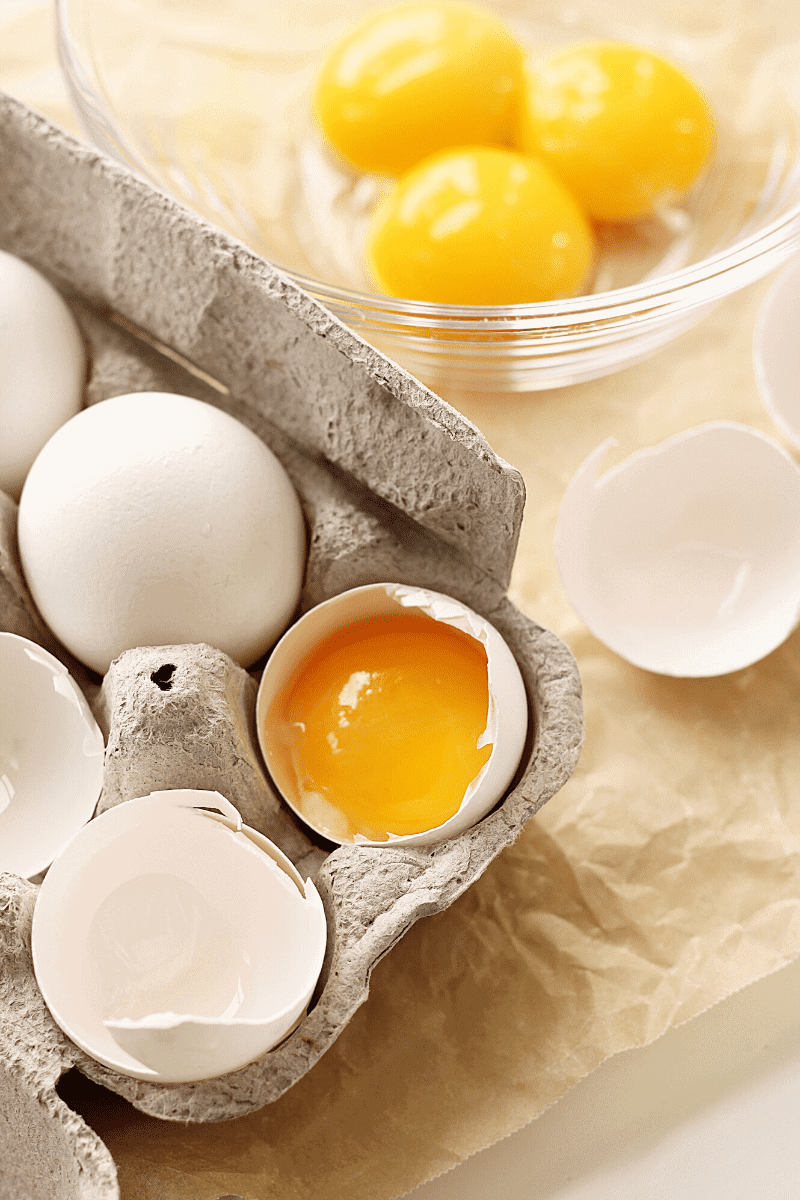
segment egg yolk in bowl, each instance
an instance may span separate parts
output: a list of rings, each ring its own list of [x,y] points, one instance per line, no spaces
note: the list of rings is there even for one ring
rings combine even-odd
[[[406,174],[376,208],[366,239],[367,265],[379,288],[388,295],[435,303],[498,305],[551,300],[573,295],[585,281],[593,260],[595,238],[576,201],[542,161],[509,150],[476,146],[444,151],[423,161]]]
[[[602,221],[628,221],[651,213],[664,200],[670,200],[690,188],[710,155],[714,140],[714,118],[701,92],[680,69],[648,49],[620,42],[600,41],[571,45],[553,55],[538,69],[532,70],[520,112],[519,145],[524,151],[542,156],[566,184],[591,218]]]
[[[348,163],[363,171],[395,176],[438,149],[461,144],[510,144],[514,135],[517,104],[524,82],[524,52],[505,26],[487,10],[455,0],[412,0],[368,15],[331,49],[319,73],[313,103],[325,139]]]

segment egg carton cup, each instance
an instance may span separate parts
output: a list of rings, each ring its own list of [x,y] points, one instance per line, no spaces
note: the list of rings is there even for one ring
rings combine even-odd
[[[99,1065],[66,1038],[51,1019],[35,981],[30,954],[30,926],[37,885],[9,874],[0,875],[0,1136],[15,1140],[0,1149],[0,1197],[48,1196],[37,1182],[6,1183],[5,1163],[48,1163],[62,1183],[51,1193],[60,1199],[116,1196],[109,1152],[54,1092],[59,1076],[73,1067],[156,1117],[182,1121],[217,1121],[246,1114],[278,1098],[320,1058],[367,997],[371,970],[418,918],[444,909],[464,891],[571,775],[582,741],[581,681],[573,658],[563,643],[520,613],[505,596],[522,518],[524,491],[520,474],[496,456],[476,428],[412,377],[359,339],[280,273],[239,244],[12,99],[0,95],[0,246],[42,270],[66,295],[89,349],[88,405],[127,391],[157,390],[184,393],[224,408],[257,432],[281,459],[299,493],[308,528],[309,555],[299,612],[351,587],[391,579],[452,594],[492,621],[511,647],[524,678],[532,718],[527,748],[511,791],[491,814],[459,837],[425,848],[349,845],[334,848],[309,832],[277,796],[264,770],[254,726],[259,665],[248,671],[206,644],[137,648],[120,655],[101,680],[76,663],[43,625],[24,582],[16,545],[16,505],[0,496],[0,627],[36,640],[64,661],[87,696],[106,738],[104,784],[98,811],[159,789],[216,789],[238,808],[244,821],[275,841],[319,890],[326,911],[329,949],[307,1016],[281,1044],[238,1072],[198,1083],[175,1085],[139,1082]]]

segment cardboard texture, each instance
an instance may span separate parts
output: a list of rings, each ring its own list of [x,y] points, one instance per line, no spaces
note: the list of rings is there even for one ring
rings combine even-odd
[[[24,1003],[0,1013],[0,1059],[67,1135],[52,1150],[66,1179],[79,1163],[75,1195],[115,1196],[104,1154],[52,1093],[61,1072],[74,1065],[145,1112],[174,1121],[217,1121],[254,1111],[279,1097],[321,1057],[366,998],[371,970],[419,917],[444,909],[471,884],[572,772],[582,738],[580,682],[567,647],[514,609],[504,594],[519,530],[523,492],[519,474],[495,456],[481,435],[459,414],[347,331],[268,264],[9,98],[0,98],[0,245],[40,268],[68,294],[90,349],[89,403],[143,387],[187,392],[225,408],[254,428],[282,459],[300,495],[309,528],[310,557],[300,610],[347,587],[388,577],[457,595],[492,621],[513,649],[522,670],[531,705],[532,731],[517,784],[500,808],[466,834],[429,849],[318,846],[274,795],[259,760],[254,731],[255,679],[220,652],[200,645],[129,650],[112,665],[100,687],[80,665],[70,662],[107,736],[106,774],[99,810],[157,789],[189,787],[217,789],[238,805],[246,821],[275,840],[302,869],[313,874],[329,920],[329,948],[316,996],[305,1019],[279,1047],[234,1075],[189,1085],[152,1085],[121,1077],[86,1056],[59,1034],[37,994],[28,954],[31,886],[7,874],[0,880],[6,938]],[[46,639],[18,565],[12,506],[5,504],[1,624]],[[184,371],[114,323],[114,313],[191,361],[196,369]],[[153,680],[165,665],[173,668],[168,689]],[[12,1094],[22,1131],[26,1128],[25,1103]]]
[[[70,1048],[45,1006],[33,976],[30,954],[30,926],[37,889],[32,883],[0,872],[0,1113],[0,1198],[6,1200],[107,1200],[118,1195],[115,1166],[110,1154],[95,1133],[55,1093],[55,1083],[71,1060]]]

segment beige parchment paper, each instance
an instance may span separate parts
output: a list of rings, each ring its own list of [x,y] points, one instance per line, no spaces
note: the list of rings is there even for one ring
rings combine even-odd
[[[101,1135],[118,1165],[122,1200],[210,1200],[230,1192],[252,1200],[390,1200],[527,1124],[613,1053],[645,1044],[800,954],[800,631],[761,663],[726,677],[696,681],[666,679],[632,668],[589,636],[563,594],[552,553],[556,513],[565,486],[586,455],[609,435],[619,439],[619,457],[708,419],[725,418],[747,423],[781,440],[760,402],[751,365],[751,335],[768,280],[725,302],[697,328],[648,362],[606,379],[529,397],[448,396],[525,476],[529,500],[510,594],[521,609],[562,637],[576,654],[584,683],[587,739],[574,777],[467,893],[446,912],[419,922],[376,968],[368,1001],[320,1063],[276,1104],[230,1123],[189,1127],[158,1122],[79,1077],[63,1093]],[[0,10],[0,85],[75,130],[55,63],[49,5],[41,4],[11,19]]]

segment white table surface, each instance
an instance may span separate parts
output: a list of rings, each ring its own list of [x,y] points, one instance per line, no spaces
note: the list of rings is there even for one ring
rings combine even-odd
[[[412,1200],[800,1200],[800,961],[745,989],[647,1047],[622,1054],[607,1061],[531,1125],[411,1193]]]

